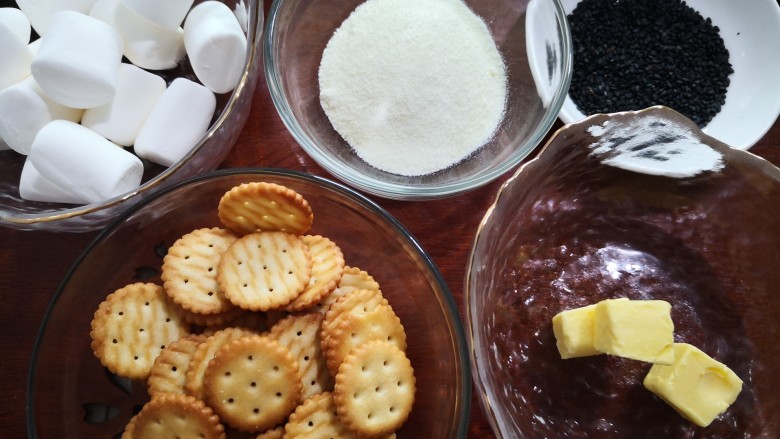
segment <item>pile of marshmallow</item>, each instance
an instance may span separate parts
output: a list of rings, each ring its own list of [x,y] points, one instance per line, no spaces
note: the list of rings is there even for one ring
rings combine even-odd
[[[193,7],[194,0],[17,0],[18,8],[0,8],[0,44],[3,54],[0,58],[0,138],[9,148],[27,156],[20,179],[19,195],[26,200],[79,204],[100,202],[133,190],[141,184],[143,169],[141,158],[169,167],[189,153],[207,131],[216,110],[216,94],[227,93],[235,88],[243,73],[246,57],[245,13],[234,12],[222,2],[207,0]],[[168,85],[162,77],[152,72],[175,68],[186,54],[199,83],[179,76]],[[41,37],[31,43],[32,28]]]

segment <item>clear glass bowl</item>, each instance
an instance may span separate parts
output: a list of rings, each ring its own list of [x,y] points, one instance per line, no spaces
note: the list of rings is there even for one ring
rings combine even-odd
[[[466,323],[472,355],[472,372],[482,407],[497,436],[505,438],[585,437],[592,438],[747,438],[780,437],[780,346],[776,342],[780,334],[780,251],[780,169],[753,154],[731,148],[700,131],[692,122],[668,108],[655,107],[642,111],[593,116],[559,130],[535,159],[522,166],[502,187],[478,228],[470,255],[464,288]],[[649,364],[604,355],[562,360],[557,350],[551,320],[557,312],[617,297],[666,300],[671,303],[676,342],[689,342],[730,367],[746,383],[736,402],[707,428],[695,427],[641,385]],[[678,179],[626,170],[652,157],[653,169],[667,175],[683,148],[700,147],[689,164],[699,166],[714,152],[722,167]],[[615,160],[626,152],[638,155],[627,160]],[[666,161],[660,151],[672,153]]]
[[[522,2],[507,0],[469,0],[465,3],[485,21],[505,62],[508,75],[508,93],[507,112],[492,140],[463,162],[437,173],[415,177],[406,177],[382,171],[363,161],[332,127],[320,104],[318,82],[318,70],[323,51],[332,34],[346,18],[363,0],[351,0],[335,2],[322,0],[277,0],[271,5],[264,42],[265,75],[273,101],[284,123],[295,139],[310,156],[338,179],[363,191],[386,198],[409,200],[441,198],[458,194],[485,185],[509,170],[530,154],[546,135],[556,118],[567,92],[571,76],[571,44],[568,26],[559,0]],[[529,63],[530,51],[547,60],[547,64],[534,70]]]
[[[198,176],[157,192],[124,212],[92,242],[70,270],[49,306],[35,344],[28,377],[27,416],[29,437],[49,438],[117,437],[138,406],[148,400],[144,383],[119,379],[103,368],[90,347],[90,322],[101,301],[114,290],[134,281],[158,282],[163,252],[181,235],[197,228],[219,226],[216,209],[221,196],[234,185],[254,181],[266,181],[289,186],[308,200],[314,212],[314,223],[310,233],[326,236],[338,244],[348,264],[366,270],[380,283],[383,293],[403,323],[407,336],[407,352],[415,372],[417,387],[416,398],[410,418],[398,432],[398,438],[465,438],[471,399],[470,367],[464,331],[455,301],[435,264],[403,226],[378,205],[345,186],[314,176],[285,170],[263,169],[229,169]]]
[[[19,196],[18,185],[25,156],[10,150],[0,151],[0,225],[18,229],[76,232],[96,230],[106,225],[121,212],[161,188],[191,176],[214,170],[225,158],[234,145],[248,118],[262,60],[261,44],[264,21],[263,0],[223,0],[233,11],[246,9],[247,59],[242,76],[237,86],[231,93],[217,96],[217,108],[211,127],[191,152],[169,168],[144,161],[144,174],[141,186],[134,190],[103,202],[79,206],[67,204],[36,202],[25,200]],[[185,61],[178,69],[158,72],[169,81],[180,74],[197,81],[192,70]]]

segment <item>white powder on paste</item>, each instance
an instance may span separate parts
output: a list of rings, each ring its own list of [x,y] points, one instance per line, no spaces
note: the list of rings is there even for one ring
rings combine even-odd
[[[369,0],[356,8],[335,32],[325,48],[319,70],[320,101],[333,127],[368,164],[387,172],[409,176],[429,174],[455,165],[490,140],[503,117],[507,90],[504,64],[485,23],[460,0]]]

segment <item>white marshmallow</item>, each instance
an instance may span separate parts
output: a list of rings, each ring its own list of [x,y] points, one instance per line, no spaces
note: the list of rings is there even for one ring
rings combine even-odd
[[[60,11],[69,10],[87,14],[95,1],[96,0],[15,0],[21,10],[28,18],[32,26],[40,36],[45,35],[48,31],[52,17]]]
[[[162,96],[152,112],[147,119],[136,139],[135,146],[135,151],[138,156],[169,167],[188,154],[191,149],[196,145],[208,129],[216,107],[216,97],[211,91],[199,84],[184,78],[176,78]]]
[[[0,26],[4,27],[8,29],[17,36],[18,39],[24,43],[29,43],[31,35],[31,25],[29,20],[25,14],[20,10],[15,8],[6,7],[4,8],[0,8]]]
[[[119,66],[122,58],[122,41],[119,35],[111,26],[87,15],[72,11],[64,11],[56,14],[51,20],[48,33],[42,39],[39,50],[32,62],[31,71],[39,85],[52,100],[73,108],[89,108],[102,105],[110,101],[114,95]]]
[[[85,110],[82,120],[82,125],[89,128],[118,145],[129,146],[133,144],[144,122],[163,93],[166,89],[166,83],[161,77],[130,64],[124,63],[120,66],[115,96],[109,104]]]
[[[89,15],[114,27],[114,18],[116,10],[120,0],[97,0],[89,11]]]
[[[122,38],[124,46],[124,55],[134,64],[144,69],[157,70],[172,69],[183,58],[185,53],[182,28],[178,27],[173,29],[161,27],[137,14],[126,7],[120,2],[116,7],[114,18],[114,25]]]
[[[0,92],[0,135],[6,142],[10,148],[22,154],[29,154],[31,146],[36,135],[41,128],[53,120],[62,119],[77,122],[81,119],[83,110],[66,107],[49,99],[36,83],[33,77],[29,76],[24,80]]]
[[[143,172],[143,165],[140,159],[131,153],[113,144],[96,133],[78,124],[62,120],[55,120],[43,127],[35,138],[29,157],[36,169],[47,179],[53,183],[91,203],[104,201],[137,188],[140,184]]]
[[[34,58],[37,54],[40,48],[41,42],[41,38],[39,38],[34,41],[29,43],[28,46]]]
[[[30,74],[30,64],[33,58],[32,52],[28,46],[30,35],[29,24],[23,16],[19,18],[19,10],[12,8],[0,8],[0,49],[3,53],[0,57],[0,90],[12,85],[20,81]]]
[[[21,174],[19,186],[19,193],[22,199],[33,201],[50,202],[73,204],[86,204],[88,201],[77,195],[66,190],[47,179],[35,168],[32,162],[28,157],[24,164]]]
[[[194,0],[120,0],[130,10],[161,27],[172,29],[179,27],[193,4]]]
[[[208,88],[216,93],[225,93],[234,89],[238,82],[244,69],[246,57],[247,40],[236,17],[228,6],[218,1],[210,0],[202,3],[193,8],[187,17],[184,27],[184,39],[185,47],[194,71],[199,80]]]

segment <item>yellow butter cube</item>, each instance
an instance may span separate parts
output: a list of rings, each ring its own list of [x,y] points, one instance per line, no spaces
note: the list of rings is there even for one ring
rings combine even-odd
[[[727,410],[734,402],[741,391],[743,382],[736,374],[725,365],[713,359],[697,348],[688,344],[674,343],[675,361],[672,365],[653,365],[643,382],[644,386],[670,405],[684,417],[699,426],[706,427],[719,415]]]
[[[564,359],[602,354],[593,347],[593,318],[595,305],[588,306],[564,311],[554,316],[552,320],[553,324],[553,331],[556,338],[556,345],[561,356]]]
[[[670,316],[671,306],[668,302],[660,300],[611,300],[600,301],[595,307],[594,314],[594,349],[612,355],[659,364],[671,365],[674,361],[673,338],[674,326]]]
[[[603,354],[603,352],[596,350],[594,346],[594,318],[595,304],[587,306],[563,311],[554,316],[552,320],[554,333],[557,347],[562,359],[589,356]],[[614,300],[621,300],[628,301],[627,297]]]

